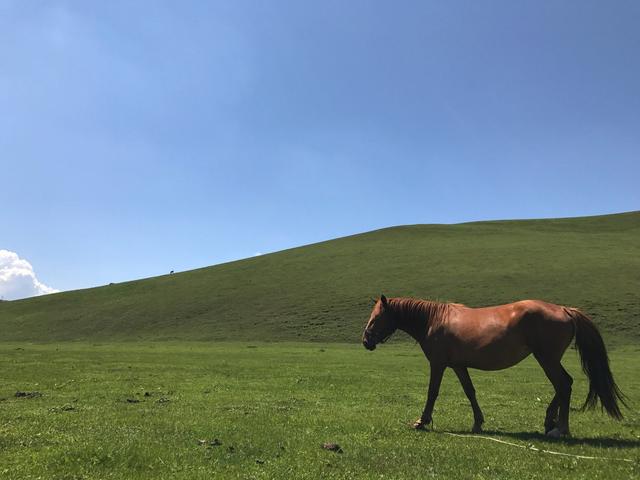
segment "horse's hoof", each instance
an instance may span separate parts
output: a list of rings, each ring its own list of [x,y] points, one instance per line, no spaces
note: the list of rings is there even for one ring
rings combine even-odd
[[[546,433],[546,436],[550,438],[555,438],[555,439],[559,438],[563,435],[561,431],[556,427]]]
[[[428,424],[424,422],[420,419],[418,419],[413,423],[412,428],[416,430],[426,430]]]
[[[472,433],[477,434],[482,433],[482,426],[480,425],[476,425],[474,424],[471,431]]]

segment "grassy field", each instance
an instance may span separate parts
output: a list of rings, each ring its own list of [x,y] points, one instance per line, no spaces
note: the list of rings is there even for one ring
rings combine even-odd
[[[583,218],[395,227],[194,271],[11,302],[0,302],[0,479],[325,478],[634,478],[640,477],[640,418],[634,407],[640,395],[640,317],[640,211],[625,214]],[[456,437],[449,433],[467,434],[472,424],[471,408],[451,371],[445,378],[434,416],[435,432],[416,432],[407,427],[422,411],[428,380],[427,365],[419,349],[400,334],[376,352],[366,352],[358,342],[371,308],[370,298],[381,293],[461,302],[473,306],[496,304],[530,297],[580,307],[595,319],[612,351],[612,368],[632,407],[621,424],[598,412],[572,412],[572,438],[554,442],[539,434],[552,388],[533,359],[505,372],[472,372],[488,435],[516,446],[475,437]],[[588,386],[574,351],[567,352],[565,364],[575,378],[573,407],[581,406]],[[517,445],[577,455],[600,457],[596,460],[542,453]],[[323,442],[339,443],[342,454],[320,448]]]
[[[597,412],[572,412],[572,439],[549,441],[540,434],[545,408],[552,390],[536,362],[530,359],[514,368],[499,372],[472,372],[489,435],[512,443],[572,454],[611,458],[592,460],[546,454],[480,439],[453,437],[443,432],[467,433],[472,423],[470,407],[452,372],[446,374],[435,412],[435,432],[415,432],[407,426],[421,412],[428,378],[427,365],[417,346],[406,344],[386,345],[371,353],[357,345],[274,343],[162,343],[67,343],[40,345],[17,343],[0,343],[0,479],[80,479],[321,478],[638,478],[640,474],[640,417],[635,409],[640,393],[640,353],[636,347],[619,348],[612,352],[612,368],[622,389],[630,396],[632,408],[620,424]],[[564,363],[575,378],[573,407],[581,406],[588,383],[578,367],[577,354],[569,349]],[[344,452],[336,453],[320,448],[323,442],[337,442]],[[16,391],[41,394],[15,398]]]
[[[487,222],[452,225],[420,225],[391,228],[230,263],[177,274],[18,301],[0,303],[0,341],[98,340],[103,341],[160,340],[239,340],[353,342],[369,314],[370,298],[383,292],[390,296],[408,295],[477,306],[504,303],[531,297],[580,308],[591,315],[612,341],[624,343],[640,341],[638,287],[640,283],[640,211],[625,214],[569,219]]]

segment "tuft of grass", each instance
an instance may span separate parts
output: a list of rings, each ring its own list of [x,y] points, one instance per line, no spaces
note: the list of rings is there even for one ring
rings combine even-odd
[[[620,424],[597,412],[580,413],[571,409],[572,438],[555,441],[541,435],[545,410],[553,391],[541,368],[530,358],[514,368],[498,372],[471,372],[486,419],[486,435],[514,443],[570,454],[632,460],[591,460],[545,454],[480,439],[453,437],[442,432],[468,433],[472,423],[472,411],[453,373],[446,372],[434,416],[435,432],[415,432],[407,426],[422,412],[428,380],[427,364],[418,347],[406,344],[386,345],[373,352],[345,344],[186,343],[96,344],[75,342],[55,344],[0,344],[0,479],[61,478],[103,479],[316,478],[637,478],[640,474],[640,420],[636,408],[640,393],[638,348],[628,346],[611,352],[612,368],[618,382],[632,402]],[[572,406],[580,406],[588,389],[575,352],[566,353],[564,364],[575,379]],[[15,391],[42,393],[36,397],[14,397]],[[339,444],[342,454],[322,447],[325,443]]]
[[[505,303],[526,298],[536,298],[584,309],[607,334],[607,342],[634,343],[640,338],[638,285],[640,281],[640,211],[623,214],[569,219],[485,222],[451,225],[416,225],[390,228],[188,272],[16,301],[0,303],[0,341],[45,341],[80,340],[106,341],[157,340],[224,340],[356,342],[370,311],[370,298],[383,292],[390,296],[410,296],[463,303],[473,306]]]

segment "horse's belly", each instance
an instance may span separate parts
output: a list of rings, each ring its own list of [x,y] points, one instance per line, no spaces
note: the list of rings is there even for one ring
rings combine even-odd
[[[515,365],[528,356],[531,352],[524,343],[502,342],[488,345],[475,345],[468,348],[461,349],[452,355],[451,362],[453,366],[461,366],[484,370],[498,370],[508,368]]]
[[[525,358],[532,352],[527,351],[525,352],[521,352],[516,355],[502,356],[498,358],[491,359],[483,356],[470,360],[466,366],[472,368],[483,370],[499,370],[508,368],[514,366]]]

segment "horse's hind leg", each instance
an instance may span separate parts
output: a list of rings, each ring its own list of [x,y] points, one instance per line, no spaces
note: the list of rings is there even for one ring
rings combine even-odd
[[[536,354],[536,358],[542,367],[553,386],[555,390],[555,396],[547,410],[547,415],[545,421],[545,430],[554,422],[556,409],[559,408],[558,420],[556,426],[546,433],[550,435],[569,435],[569,407],[573,380],[563,367],[558,360],[553,361],[547,360]]]
[[[559,405],[559,399],[557,394],[555,394],[546,411],[546,415],[544,424],[545,430],[545,434],[549,433],[552,430],[557,426],[558,415]]]
[[[462,386],[465,393],[471,404],[474,416],[474,424],[472,430],[473,433],[480,433],[482,430],[482,425],[484,422],[484,417],[477,401],[474,388],[470,377],[466,367],[455,367],[454,370]]]

